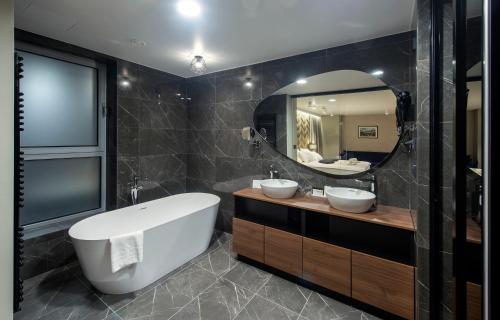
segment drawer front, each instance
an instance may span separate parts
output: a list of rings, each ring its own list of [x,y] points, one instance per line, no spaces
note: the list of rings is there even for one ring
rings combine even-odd
[[[293,275],[300,277],[302,276],[302,237],[294,234],[268,227],[265,227],[265,263],[270,266]]]
[[[351,295],[351,250],[304,237],[303,240],[303,278],[308,281],[350,297]]]
[[[482,320],[482,286],[480,285],[469,282],[467,282],[467,320]]]
[[[352,251],[352,297],[356,299],[407,319],[413,319],[414,315],[414,267],[376,257],[354,251]]]
[[[233,218],[233,251],[241,255],[260,262],[264,262],[264,226],[259,224],[235,218]]]

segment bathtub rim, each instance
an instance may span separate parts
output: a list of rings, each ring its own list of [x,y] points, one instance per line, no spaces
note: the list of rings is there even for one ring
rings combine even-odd
[[[201,206],[194,211],[188,213],[184,215],[176,217],[172,219],[159,224],[154,225],[144,229],[143,232],[147,232],[147,231],[162,225],[166,223],[172,222],[183,218],[187,215],[193,214],[199,211],[202,211],[215,206],[220,206],[221,198],[217,195],[211,193],[199,192],[187,192],[156,199],[130,206],[102,212],[86,218],[79,221],[72,225],[68,230],[68,235],[71,240],[86,241],[107,241],[111,238],[110,236],[104,237],[97,237],[91,238],[88,236],[81,236],[79,235],[75,236],[76,228],[75,228],[78,224],[83,223],[87,220],[92,219],[96,219],[102,215],[111,214],[118,214],[115,212],[124,209],[129,209],[135,207],[140,208],[138,207],[146,205],[149,203],[167,199],[171,197],[178,197],[184,195],[201,195],[213,197],[215,201],[209,205]],[[141,209],[137,209],[138,211]]]

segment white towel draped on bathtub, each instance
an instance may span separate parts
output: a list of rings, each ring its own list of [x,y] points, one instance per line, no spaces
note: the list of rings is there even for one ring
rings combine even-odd
[[[117,272],[125,267],[133,264],[138,263],[143,261],[143,233],[144,232],[140,231],[135,232],[110,238],[111,267],[113,273]]]

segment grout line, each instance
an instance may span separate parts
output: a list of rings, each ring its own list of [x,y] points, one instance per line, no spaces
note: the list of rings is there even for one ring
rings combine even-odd
[[[233,319],[236,319],[243,310],[245,310],[246,306],[257,296],[257,292],[258,292],[268,283],[272,276],[272,275],[257,289],[256,292],[250,291],[252,290],[245,289],[253,293],[252,297],[247,301],[247,302],[234,317]],[[226,280],[232,283],[237,286],[242,287],[229,280],[224,278],[224,280]],[[259,296],[260,298],[260,295]]]

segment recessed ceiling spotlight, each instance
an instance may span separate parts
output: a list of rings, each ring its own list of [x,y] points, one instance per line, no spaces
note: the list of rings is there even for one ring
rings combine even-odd
[[[207,68],[206,63],[203,57],[199,55],[196,55],[191,62],[191,69],[194,73],[199,74],[203,74],[206,70]]]
[[[387,110],[386,109],[384,113],[386,116],[389,115],[389,111]]]
[[[201,7],[196,1],[190,0],[182,0],[177,3],[177,8],[178,12],[184,16],[189,17],[195,17],[200,15],[201,11]]]
[[[249,88],[253,87],[253,85],[252,78],[248,77],[246,78],[244,83],[245,87]]]
[[[334,98],[327,100],[330,102],[335,102],[336,100],[337,99],[332,99]]]
[[[297,84],[302,85],[307,83],[307,80],[302,78],[300,80],[299,78],[296,82]]]
[[[371,75],[375,76],[379,76],[384,74],[384,71],[382,70],[376,70],[372,72]]]

